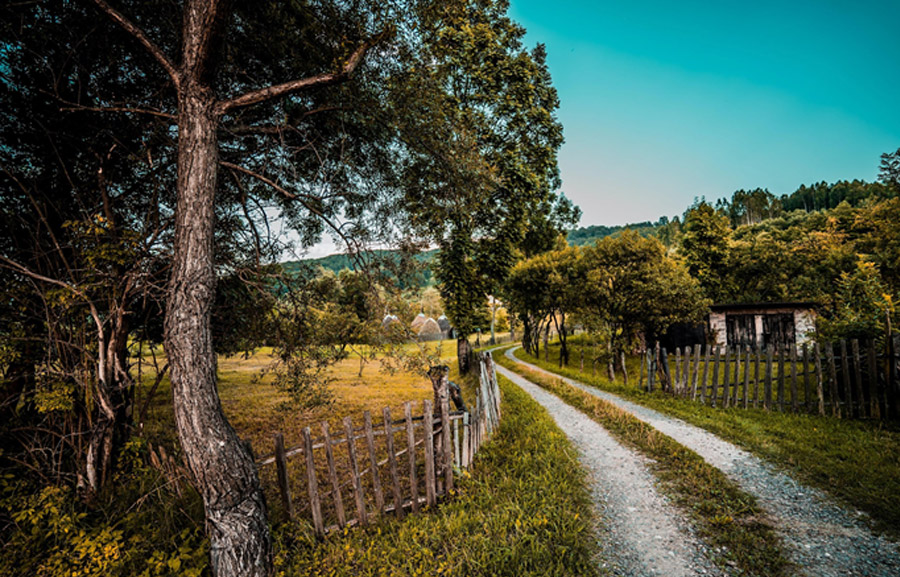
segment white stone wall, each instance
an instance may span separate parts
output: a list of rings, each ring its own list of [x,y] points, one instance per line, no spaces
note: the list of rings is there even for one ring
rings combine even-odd
[[[711,334],[714,335],[714,341],[715,345],[726,346],[727,342],[726,315],[724,312],[711,312],[709,316],[709,326]]]
[[[794,318],[796,342],[798,346],[812,342],[812,334],[815,330],[816,311],[809,309],[807,310],[795,311]]]

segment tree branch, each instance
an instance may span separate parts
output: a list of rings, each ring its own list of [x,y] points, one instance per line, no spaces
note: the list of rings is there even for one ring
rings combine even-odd
[[[51,278],[32,271],[26,267],[4,256],[0,255],[0,263],[4,264],[9,268],[36,280],[48,283],[66,289],[79,296],[87,300],[86,295],[78,288],[70,284],[60,280]]]
[[[269,178],[239,165],[225,161],[219,161],[222,166],[247,175],[252,177],[266,184],[287,198],[298,201],[308,210],[323,220],[343,241],[349,247],[357,245],[344,232],[339,225],[333,222],[320,210],[313,206],[302,197],[306,195],[299,195],[291,192],[282,187]]]
[[[77,106],[62,107],[60,111],[80,111],[106,113],[127,113],[144,114],[172,120],[176,120],[176,115],[155,110],[149,109],[125,107],[97,107]]]
[[[156,44],[152,42],[142,30],[119,12],[114,9],[103,0],[93,0],[95,4],[111,18],[115,22],[142,44],[149,53],[160,63],[167,73],[176,87],[179,87],[181,78],[177,69]]]
[[[232,99],[219,102],[216,107],[216,112],[221,115],[233,109],[255,104],[310,88],[332,85],[343,82],[351,76],[363,59],[367,51],[379,41],[384,35],[380,35],[374,39],[363,43],[353,52],[338,72],[321,74],[276,85],[272,85],[262,89],[249,92]]]

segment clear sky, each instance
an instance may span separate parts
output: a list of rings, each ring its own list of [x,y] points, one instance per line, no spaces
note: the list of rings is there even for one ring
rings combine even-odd
[[[561,101],[559,115],[567,139],[559,155],[564,193],[583,210],[582,224],[622,224],[681,214],[695,197],[720,198],[742,188],[767,188],[775,194],[792,192],[802,184],[847,179],[875,180],[881,153],[900,148],[900,0],[741,1],[655,0],[583,1],[511,0],[511,16],[528,29],[527,44],[546,43],[550,70]]]

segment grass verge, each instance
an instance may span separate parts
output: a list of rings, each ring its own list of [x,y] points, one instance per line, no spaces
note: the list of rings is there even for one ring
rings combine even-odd
[[[700,537],[711,547],[713,560],[722,567],[735,567],[744,575],[776,576],[791,574],[792,566],[782,551],[780,540],[756,504],[755,499],[741,490],[720,471],[705,462],[700,456],[626,412],[561,380],[516,364],[499,353],[496,357],[498,363],[521,374],[583,412],[600,424],[624,444],[635,449],[653,460],[651,467],[665,493],[690,514]]]
[[[520,349],[514,353],[517,357],[547,370],[605,390],[708,430],[788,470],[800,481],[823,490],[849,506],[868,513],[874,528],[895,540],[900,540],[900,428],[896,422],[842,420],[827,416],[783,413],[761,409],[715,408],[660,392],[648,393],[638,388],[633,377],[629,386],[609,382],[605,375],[582,373],[576,367],[558,367],[559,348],[551,345],[549,361],[534,358]],[[632,377],[637,374],[636,366],[630,367]]]
[[[479,453],[471,473],[461,476],[457,495],[433,511],[401,521],[391,518],[364,530],[351,530],[344,536],[315,543],[310,528],[295,524],[276,530],[278,571],[280,575],[350,576],[403,576],[426,575],[493,576],[598,575],[598,555],[586,476],[578,461],[574,448],[545,411],[526,394],[501,377],[504,418],[497,435]]]

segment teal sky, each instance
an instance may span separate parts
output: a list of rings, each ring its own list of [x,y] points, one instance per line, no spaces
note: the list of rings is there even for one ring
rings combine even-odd
[[[611,2],[511,0],[511,16],[528,29],[527,44],[545,43],[552,77],[562,102],[559,112],[567,140],[559,154],[564,193],[584,210],[582,224],[622,224],[681,214],[695,197],[720,198],[742,188],[767,188],[775,194],[790,193],[802,184],[847,179],[875,180],[881,153],[900,148],[900,0],[737,2],[635,0]]]

